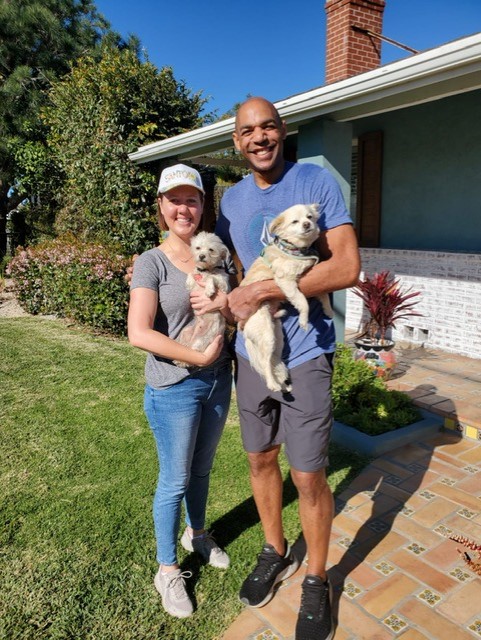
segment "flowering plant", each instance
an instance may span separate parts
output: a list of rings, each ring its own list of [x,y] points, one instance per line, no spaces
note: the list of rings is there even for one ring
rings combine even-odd
[[[43,244],[25,248],[19,247],[15,256],[8,265],[8,273],[13,279],[18,301],[25,310],[33,314],[54,314],[60,317],[68,317],[81,324],[85,324],[99,330],[121,335],[125,332],[128,297],[128,286],[124,280],[124,276],[128,261],[113,248],[99,244],[82,242],[70,236],[65,236]]]
[[[420,295],[419,291],[414,292],[410,290],[403,292],[398,280],[386,270],[371,277],[366,274],[363,280],[359,280],[353,291],[363,302],[369,317],[365,323],[362,332],[358,337],[361,338],[366,337],[373,342],[381,345],[386,342],[386,333],[388,329],[395,328],[395,321],[410,316],[418,316],[423,315],[412,308],[420,301],[412,299]]]

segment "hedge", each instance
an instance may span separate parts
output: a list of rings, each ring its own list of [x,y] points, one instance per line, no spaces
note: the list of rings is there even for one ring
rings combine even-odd
[[[125,334],[129,289],[124,277],[129,260],[110,247],[99,244],[81,242],[72,237],[63,237],[36,246],[18,249],[7,270],[14,282],[17,298],[21,306],[30,314],[53,314],[71,319],[77,323],[87,325],[97,330],[118,335]]]

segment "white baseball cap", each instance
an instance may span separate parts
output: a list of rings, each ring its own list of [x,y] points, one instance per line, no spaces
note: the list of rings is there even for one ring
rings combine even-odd
[[[163,170],[161,174],[157,194],[164,193],[178,186],[191,186],[196,188],[203,194],[205,194],[200,174],[196,169],[183,164],[176,164]]]

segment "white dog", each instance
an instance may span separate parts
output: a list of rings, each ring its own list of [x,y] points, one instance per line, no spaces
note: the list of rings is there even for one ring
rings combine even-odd
[[[319,205],[294,205],[275,218],[269,226],[269,231],[275,240],[265,247],[260,257],[256,259],[248,271],[240,286],[272,278],[285,294],[287,299],[299,312],[299,325],[307,331],[309,309],[307,300],[297,287],[300,276],[319,261],[317,254],[311,250],[311,246],[319,236],[320,232],[317,222],[319,217]],[[247,350],[251,365],[265,380],[269,390],[287,392],[291,390],[287,367],[282,361],[283,337],[280,319],[284,312],[272,313],[269,303],[264,303],[245,323],[243,331]],[[324,313],[329,317],[334,316],[328,294],[324,294],[319,298],[323,305]]]
[[[199,286],[198,281],[206,285],[203,289],[208,297],[213,296],[218,289],[227,293],[229,289],[229,277],[224,268],[224,262],[228,253],[227,249],[218,236],[212,233],[201,232],[191,239],[191,251],[193,255],[195,264],[194,272],[187,276],[186,285],[189,291]],[[225,333],[225,317],[218,311],[214,311],[195,316],[193,323],[184,328],[177,339],[179,343],[198,351],[204,351],[217,335]],[[186,362],[174,361],[177,366],[186,367],[190,366]]]

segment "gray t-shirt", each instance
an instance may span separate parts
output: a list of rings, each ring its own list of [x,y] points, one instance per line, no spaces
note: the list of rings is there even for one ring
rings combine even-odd
[[[158,249],[154,248],[143,253],[135,260],[130,290],[137,288],[147,288],[158,292],[158,306],[153,329],[175,340],[185,326],[193,322],[194,316],[190,303],[189,293],[186,287],[186,281],[187,275],[172,264],[165,254]],[[162,388],[170,386],[180,381],[189,375],[195,368],[190,369],[179,367],[173,364],[171,360],[149,353],[146,361],[145,372],[147,384],[155,388]],[[225,361],[226,363],[231,359],[225,343],[220,358],[212,365],[217,367]]]

